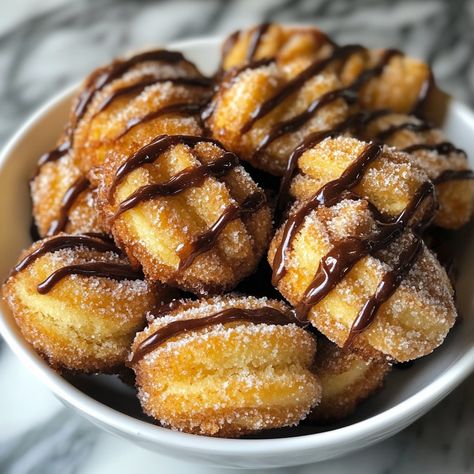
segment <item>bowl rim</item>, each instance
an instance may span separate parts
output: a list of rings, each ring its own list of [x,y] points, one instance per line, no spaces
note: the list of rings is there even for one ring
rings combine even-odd
[[[335,443],[353,442],[357,440],[375,440],[378,434],[395,431],[396,426],[405,427],[419,415],[425,412],[445,396],[474,371],[474,346],[452,363],[447,370],[419,391],[391,408],[375,415],[350,425],[323,432],[292,437],[268,439],[227,439],[193,435],[154,425],[118,411],[90,397],[72,385],[46,363],[8,322],[2,311],[0,311],[0,332],[7,344],[24,365],[62,401],[75,408],[85,417],[111,429],[125,433],[132,437],[167,447],[175,447],[201,453],[238,456],[239,455],[269,455],[333,447]],[[6,164],[19,144],[38,124],[49,112],[71,97],[78,87],[79,82],[67,87],[42,104],[11,137],[0,152],[0,173],[2,173]],[[167,48],[179,49],[218,43],[221,37],[203,37],[170,43]],[[474,123],[474,114],[466,105],[453,99],[452,106]]]

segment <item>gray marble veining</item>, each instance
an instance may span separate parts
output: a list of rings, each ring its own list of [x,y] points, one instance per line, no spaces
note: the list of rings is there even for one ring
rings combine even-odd
[[[397,47],[431,62],[440,85],[461,100],[474,105],[474,2],[467,0],[450,1],[430,0],[375,1],[285,0],[198,1],[62,0],[18,0],[0,3],[0,143],[4,141],[37,106],[68,84],[75,82],[96,66],[125,51],[192,36],[226,34],[236,28],[266,20],[313,23],[342,42],[360,42],[372,47]],[[138,462],[141,467],[161,465],[157,472],[220,472],[164,459],[102,433],[69,410],[64,408],[20,366],[5,346],[0,345],[0,373],[3,380],[9,380],[8,393],[0,394],[0,474],[42,473],[47,474],[130,472]],[[436,473],[474,473],[474,381],[472,377],[427,415],[399,435],[376,446],[335,461],[284,470],[280,472],[378,474],[425,472]],[[25,393],[43,395],[28,398]]]

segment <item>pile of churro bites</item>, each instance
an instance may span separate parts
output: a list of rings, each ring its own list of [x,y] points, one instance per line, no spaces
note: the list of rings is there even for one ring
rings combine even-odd
[[[339,45],[315,28],[265,24],[232,34],[223,44],[220,66],[213,77],[207,77],[179,52],[158,49],[124,57],[92,72],[82,84],[56,148],[41,156],[30,184],[37,238],[22,254],[3,287],[3,293],[26,340],[57,371],[120,374],[133,369],[138,396],[145,413],[165,427],[203,435],[234,437],[300,423],[330,423],[352,414],[358,404],[381,387],[393,364],[418,359],[440,346],[457,318],[453,287],[444,267],[423,239],[433,228],[458,229],[468,222],[473,209],[474,180],[464,152],[450,142],[431,120],[442,96],[427,65],[396,50],[372,50],[360,45]]]

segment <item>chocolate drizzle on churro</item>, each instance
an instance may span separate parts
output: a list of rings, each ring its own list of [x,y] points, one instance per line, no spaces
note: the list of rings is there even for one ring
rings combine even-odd
[[[201,142],[212,143],[223,150],[222,156],[211,162],[205,163],[182,170],[165,182],[146,185],[139,188],[120,203],[114,215],[114,220],[125,212],[144,202],[161,197],[167,197],[176,195],[187,189],[198,186],[208,177],[222,177],[239,164],[238,158],[234,153],[225,151],[220,143],[214,139],[185,135],[162,135],[130,157],[119,167],[109,190],[109,196],[111,200],[116,187],[127,175],[142,165],[152,163],[159,159],[162,154],[175,145],[182,144],[192,147]],[[247,197],[240,205],[234,204],[228,206],[209,229],[196,237],[188,244],[178,246],[177,253],[180,259],[179,269],[184,270],[192,264],[196,257],[209,250],[214,246],[220,234],[231,221],[242,218],[260,209],[266,203],[265,194],[258,192]]]
[[[249,322],[255,324],[279,325],[298,324],[297,320],[275,308],[271,307],[265,307],[256,309],[231,308],[223,310],[211,315],[200,318],[173,321],[160,328],[141,342],[131,356],[130,363],[135,364],[147,354],[154,350],[169,339],[178,335],[216,325],[234,322]]]
[[[52,236],[64,230],[68,222],[69,216],[69,212],[80,194],[88,188],[90,184],[88,179],[83,176],[79,176],[67,190],[62,198],[58,216],[57,219],[53,220],[45,236]]]

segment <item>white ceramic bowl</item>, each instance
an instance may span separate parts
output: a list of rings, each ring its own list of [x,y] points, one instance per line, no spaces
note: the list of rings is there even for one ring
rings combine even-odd
[[[8,308],[2,303],[0,319],[0,330],[7,343],[32,373],[48,386],[59,399],[95,424],[108,431],[124,437],[142,446],[160,453],[205,464],[232,467],[257,468],[296,465],[332,458],[369,445],[388,437],[403,429],[434,406],[474,370],[474,293],[472,289],[472,270],[474,263],[474,226],[470,225],[462,232],[458,244],[460,276],[458,287],[459,308],[464,317],[463,321],[453,329],[444,345],[433,354],[419,361],[410,369],[393,371],[382,391],[361,406],[356,415],[336,426],[319,428],[305,427],[294,430],[281,430],[271,437],[267,434],[255,439],[232,440],[203,437],[176,432],[150,424],[142,414],[132,390],[110,376],[83,377],[79,376],[64,378],[48,367],[23,339]],[[0,277],[4,278],[15,261],[21,249],[29,245],[30,208],[27,184],[39,155],[53,146],[63,127],[74,88],[60,94],[45,105],[18,131],[5,148],[0,158],[0,221],[4,230],[0,233]],[[449,137],[474,157],[474,115],[462,104],[452,101],[447,112],[444,127]],[[201,39],[170,45],[170,48],[180,50],[206,73],[211,73],[217,65],[220,41],[216,39]]]

